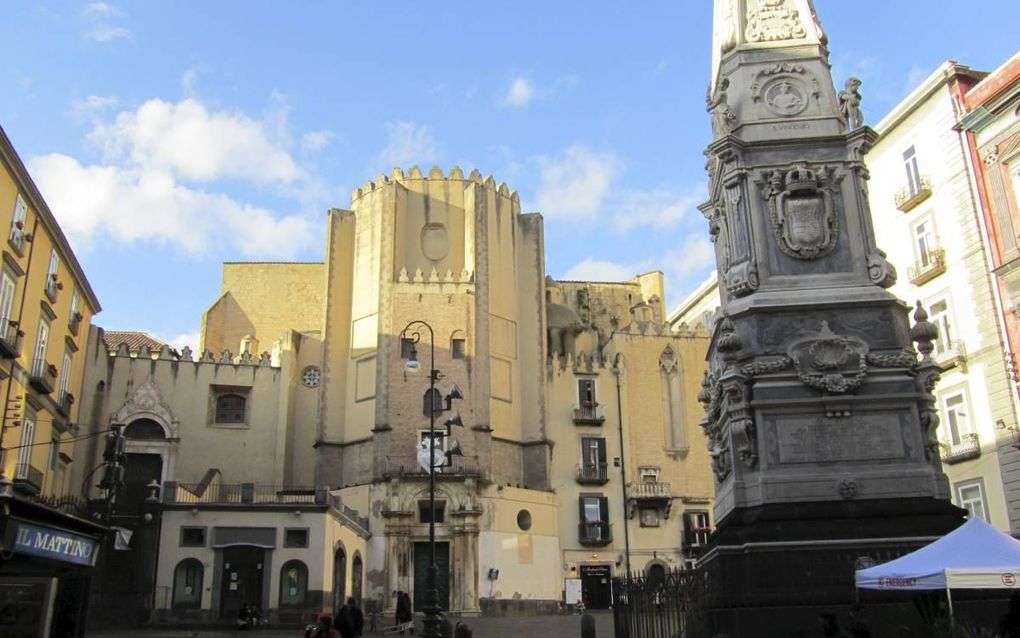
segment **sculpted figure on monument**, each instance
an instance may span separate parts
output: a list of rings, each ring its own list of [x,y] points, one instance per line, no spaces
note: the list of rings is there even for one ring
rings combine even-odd
[[[862,96],[859,90],[862,81],[859,78],[852,76],[846,82],[844,90],[841,91],[838,96],[840,111],[846,121],[849,130],[853,130],[863,125],[863,114],[861,108]]]
[[[708,98],[708,109],[712,116],[712,129],[715,137],[720,137],[729,133],[736,122],[736,115],[727,102],[727,90],[729,86],[729,80],[724,78],[719,83],[714,97]]]

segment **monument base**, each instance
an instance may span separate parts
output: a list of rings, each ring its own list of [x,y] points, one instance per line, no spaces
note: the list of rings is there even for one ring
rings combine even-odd
[[[863,600],[854,583],[854,570],[883,563],[920,548],[961,525],[967,512],[946,501],[931,499],[891,499],[832,502],[775,504],[737,510],[722,520],[699,564],[706,584],[702,619],[703,635],[711,638],[751,636],[762,638],[820,634],[820,614],[831,612],[846,629],[850,607]],[[910,610],[910,597],[895,593],[877,592],[862,598],[870,603],[864,614],[872,628],[896,623],[899,628],[917,614]]]

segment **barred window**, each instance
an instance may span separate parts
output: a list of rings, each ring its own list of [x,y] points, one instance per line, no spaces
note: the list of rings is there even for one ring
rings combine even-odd
[[[246,401],[245,397],[235,394],[225,394],[218,397],[216,401],[216,406],[215,423],[241,423],[245,422],[245,413]]]

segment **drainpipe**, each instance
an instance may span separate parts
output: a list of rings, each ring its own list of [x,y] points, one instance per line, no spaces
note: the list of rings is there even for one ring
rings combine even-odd
[[[623,420],[620,377],[621,371],[618,366],[614,366],[614,373],[616,376],[616,387],[618,418],[618,425],[620,452],[621,484],[624,540],[624,561],[626,573],[629,577],[631,573],[630,558],[629,535],[627,511],[627,491]]]

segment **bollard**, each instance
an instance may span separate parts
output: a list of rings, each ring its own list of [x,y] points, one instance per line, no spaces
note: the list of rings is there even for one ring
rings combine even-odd
[[[586,613],[581,616],[581,638],[596,638],[596,627],[594,618],[590,613]]]

